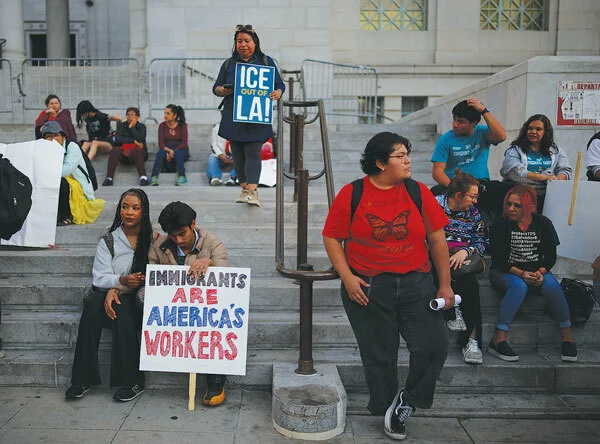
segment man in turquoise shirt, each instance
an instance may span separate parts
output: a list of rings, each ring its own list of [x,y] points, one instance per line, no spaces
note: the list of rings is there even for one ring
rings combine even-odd
[[[506,133],[503,127],[486,107],[477,98],[469,98],[458,103],[452,110],[453,119],[452,130],[445,133],[438,139],[431,161],[433,163],[432,176],[438,185],[432,187],[432,193],[437,194],[443,194],[454,176],[457,169],[470,174],[480,181],[480,211],[497,207],[497,199],[501,200],[502,188],[500,183],[491,182],[487,164],[489,155],[490,144],[496,145],[506,139]],[[479,125],[482,115],[487,125]]]

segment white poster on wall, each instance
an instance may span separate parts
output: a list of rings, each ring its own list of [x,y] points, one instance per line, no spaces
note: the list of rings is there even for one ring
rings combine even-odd
[[[55,239],[59,190],[64,152],[62,148],[56,141],[39,140],[14,144],[0,144],[0,154],[10,160],[11,164],[30,179],[32,186],[32,206],[28,216],[24,223],[22,228],[7,241],[1,240],[2,245],[33,247],[49,247],[54,245]]]
[[[198,278],[186,274],[189,266],[158,265],[149,264],[146,271],[144,309],[140,356],[140,370],[235,375],[245,375],[246,371],[250,279],[250,268],[212,267],[208,268],[206,275]]]
[[[589,262],[593,262],[596,257],[600,255],[600,235],[599,231],[600,209],[598,202],[600,194],[600,182],[579,181],[574,211],[573,225],[568,225],[569,212],[574,181],[551,181],[548,185],[543,214],[552,221],[558,234],[560,242],[557,251],[558,255],[565,257]]]

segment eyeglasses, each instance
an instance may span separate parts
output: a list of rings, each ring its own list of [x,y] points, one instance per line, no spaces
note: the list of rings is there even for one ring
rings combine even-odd
[[[475,201],[478,200],[479,194],[471,195],[472,194],[463,193],[465,197],[466,196],[470,198]]]
[[[522,208],[522,204],[510,202],[507,202],[506,205],[506,207],[511,208],[511,207],[515,207],[516,209],[520,209]]]
[[[254,33],[253,26],[254,25],[248,24],[244,25],[240,24],[237,24],[235,30],[236,32],[245,31],[252,33]]]
[[[56,139],[63,136],[62,135],[61,133],[47,133],[43,135],[43,139],[47,140],[51,140]]]
[[[389,158],[397,158],[401,160],[402,162],[407,163],[409,162],[411,157],[409,153],[401,153],[403,154],[395,155],[390,155]]]

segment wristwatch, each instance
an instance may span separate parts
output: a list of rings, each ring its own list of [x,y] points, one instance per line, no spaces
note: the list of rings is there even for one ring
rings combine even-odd
[[[481,115],[483,115],[489,112],[490,112],[487,108],[486,106],[481,112]]]

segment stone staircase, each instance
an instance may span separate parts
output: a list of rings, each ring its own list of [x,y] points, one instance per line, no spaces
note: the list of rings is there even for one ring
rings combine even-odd
[[[93,225],[57,227],[56,249],[36,249],[0,247],[0,295],[3,310],[0,331],[7,354],[0,362],[0,386],[17,385],[68,386],[84,287],[90,283],[94,251],[99,239],[112,222],[117,201],[123,191],[138,184],[134,166],[119,165],[113,187],[100,187],[96,194],[107,201],[105,210]],[[228,384],[234,387],[270,389],[273,363],[296,363],[298,358],[298,286],[275,272],[275,189],[260,188],[259,192],[263,208],[256,208],[232,203],[239,193],[238,187],[209,187],[204,173],[209,149],[210,125],[190,125],[191,160],[186,164],[190,184],[186,187],[174,187],[175,174],[161,174],[161,186],[145,188],[151,203],[151,217],[160,232],[157,220],[160,210],[171,200],[183,200],[198,212],[197,222],[222,238],[229,252],[231,266],[252,267],[247,375],[228,378]],[[484,365],[478,366],[465,365],[458,347],[452,346],[438,386],[440,393],[470,394],[569,395],[600,395],[600,383],[596,375],[600,370],[600,312],[595,312],[585,327],[575,327],[574,333],[579,349],[579,363],[571,364],[560,362],[559,331],[545,310],[545,303],[541,297],[529,296],[513,323],[510,339],[522,359],[513,363],[504,362],[484,352]],[[315,368],[327,363],[336,364],[349,396],[364,397],[365,385],[357,346],[339,298],[340,281],[315,282],[314,289],[314,326],[313,335]],[[361,175],[358,162],[366,141],[379,130],[395,131],[407,136],[413,144],[413,172],[416,179],[432,185],[429,160],[436,138],[434,127],[391,125],[333,125],[328,129],[336,190]],[[330,266],[322,245],[321,231],[328,209],[325,185],[323,179],[311,183],[308,238],[310,262],[319,270]],[[490,288],[486,272],[480,278],[485,344],[493,334],[500,297]],[[295,267],[296,209],[291,200],[292,188],[287,181],[285,204],[286,232],[286,266]],[[322,169],[318,127],[311,125],[305,130],[305,164],[313,174]],[[554,270],[556,275],[592,279],[589,264],[560,258]],[[147,381],[151,388],[187,387],[187,374],[150,373]],[[32,126],[0,126],[0,141],[6,143],[30,140]],[[101,345],[102,380],[108,382],[110,332],[105,330]],[[148,124],[150,158],[146,165],[149,171],[156,151],[157,125]],[[408,372],[408,353],[403,343],[398,360],[401,381]],[[100,155],[94,162],[100,183],[106,170],[106,155]],[[600,417],[600,406],[597,402],[586,411],[594,417]],[[455,344],[456,334],[451,333],[451,344]],[[487,406],[488,411],[493,415],[493,406]]]

